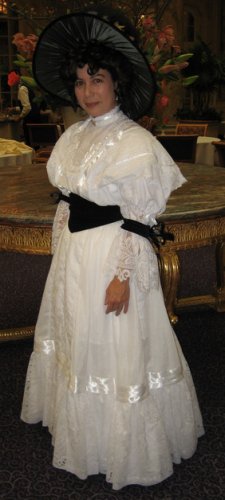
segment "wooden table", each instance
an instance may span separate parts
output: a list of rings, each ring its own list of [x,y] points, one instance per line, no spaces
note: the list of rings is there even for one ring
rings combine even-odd
[[[168,202],[166,212],[159,218],[166,223],[166,229],[174,234],[175,242],[168,242],[161,248],[159,258],[163,291],[169,316],[173,324],[178,320],[174,311],[178,308],[193,305],[200,305],[207,304],[213,307],[218,311],[225,311],[225,172],[223,168],[188,164],[180,164],[181,169],[188,182],[179,189],[173,192]],[[214,294],[177,299],[177,293],[180,277],[179,250],[197,249],[215,244],[217,281]]]
[[[51,240],[51,229],[56,207],[50,196],[54,189],[47,179],[46,168],[44,164],[18,165],[9,167],[1,167],[0,172],[0,250],[46,255],[44,254],[50,254]]]
[[[172,194],[168,202],[166,212],[159,218],[166,223],[166,229],[174,234],[175,242],[168,241],[160,250],[159,261],[162,283],[166,305],[170,319],[174,324],[177,320],[176,311],[181,307],[202,304],[207,304],[213,307],[218,311],[225,311],[225,169],[218,167],[211,167],[188,164],[181,164],[180,167],[188,182]],[[44,255],[50,255],[52,224],[56,207],[53,203],[50,195],[54,188],[49,184],[46,173],[45,165],[39,165],[10,167],[10,171],[6,168],[1,168],[0,173],[1,178],[0,187],[0,251],[8,251]],[[216,245],[216,267],[218,276],[215,293],[193,297],[178,298],[177,293],[181,275],[179,250],[197,249],[209,245]],[[22,331],[21,337],[25,336]]]
[[[213,141],[213,143],[212,143],[218,156],[218,165],[221,167],[225,167],[225,140],[215,140],[217,141]]]
[[[198,136],[196,150],[196,156],[195,163],[202,165],[215,166],[219,166],[218,160],[215,149],[213,143],[215,141],[219,141],[219,139],[215,137],[202,136]]]

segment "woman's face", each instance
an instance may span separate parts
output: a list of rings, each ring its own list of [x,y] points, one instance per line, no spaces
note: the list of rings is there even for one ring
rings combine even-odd
[[[78,103],[88,114],[94,117],[100,116],[112,110],[117,105],[115,91],[116,85],[108,71],[104,69],[99,69],[95,75],[88,75],[88,65],[86,65],[82,68],[77,68],[77,79],[75,83],[75,95]]]

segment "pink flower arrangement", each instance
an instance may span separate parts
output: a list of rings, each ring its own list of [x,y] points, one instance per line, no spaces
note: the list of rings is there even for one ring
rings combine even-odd
[[[32,60],[32,59],[38,39],[38,37],[34,34],[30,34],[26,36],[22,33],[19,32],[13,35],[12,42],[15,46],[16,45],[18,53],[25,57],[27,61],[28,60]]]
[[[164,122],[163,118],[164,110],[169,106],[169,98],[167,94],[168,86],[178,81],[181,81],[182,85],[189,85],[195,81],[199,76],[192,76],[185,79],[180,71],[188,66],[188,59],[192,57],[192,53],[182,54],[180,46],[176,43],[176,39],[173,27],[169,24],[161,29],[158,28],[154,15],[149,15],[147,16],[142,16],[138,26],[141,39],[141,44],[152,71],[155,75],[157,86],[157,91],[155,103],[155,113],[164,125],[168,118]]]
[[[19,68],[21,74],[19,78],[22,83],[33,90],[36,94],[37,102],[42,99],[41,91],[38,85],[33,76],[32,69],[32,62],[33,56],[38,39],[38,37],[34,34],[30,34],[26,36],[23,33],[19,32],[14,34],[12,38],[12,43],[17,47],[17,53],[16,58],[13,62],[14,65]],[[8,85],[10,85],[10,73],[8,79]]]

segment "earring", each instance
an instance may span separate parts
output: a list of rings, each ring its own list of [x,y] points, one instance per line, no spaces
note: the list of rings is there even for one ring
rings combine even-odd
[[[115,101],[118,102],[119,100],[119,92],[117,87],[115,90]]]

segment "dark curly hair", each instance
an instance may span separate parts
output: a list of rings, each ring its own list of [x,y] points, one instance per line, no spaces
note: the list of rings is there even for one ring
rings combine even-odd
[[[74,91],[75,82],[77,78],[77,68],[83,68],[87,63],[88,67],[88,72],[91,76],[97,73],[100,68],[107,70],[110,74],[114,82],[117,82],[117,88],[116,92],[118,97],[118,101],[123,112],[128,115],[130,89],[132,85],[133,75],[133,68],[129,61],[122,53],[95,40],[92,40],[87,43],[80,44],[78,48],[72,49],[66,56],[61,67],[61,76],[65,83],[75,107],[79,106],[78,105]]]

